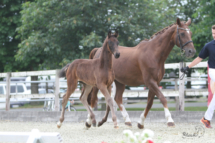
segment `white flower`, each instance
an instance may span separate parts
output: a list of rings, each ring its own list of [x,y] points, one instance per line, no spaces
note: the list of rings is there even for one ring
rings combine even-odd
[[[165,143],[172,143],[169,141],[164,141],[166,142],[162,142]]]
[[[147,138],[152,138],[154,136],[154,132],[153,131],[149,129],[145,129],[145,131],[144,129],[141,135],[141,138],[144,138],[142,137]]]
[[[133,134],[131,130],[125,130],[124,129],[123,134],[127,137],[133,136]]]
[[[139,140],[140,138],[140,134],[141,133],[137,132],[133,135]]]
[[[136,135],[135,137],[133,134],[128,138],[130,138],[130,142],[132,143],[136,143],[137,141]]]
[[[144,140],[143,139],[142,143],[153,143],[153,140],[150,138],[148,138]]]

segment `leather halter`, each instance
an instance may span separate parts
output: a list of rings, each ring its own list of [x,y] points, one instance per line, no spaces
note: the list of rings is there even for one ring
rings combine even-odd
[[[178,27],[178,24],[177,27],[177,32],[176,43],[177,41],[177,36],[179,41],[181,51],[181,55],[182,69],[184,67],[183,64],[184,66],[183,62],[184,64],[183,59],[184,61],[183,55],[185,52],[184,48],[183,50],[184,46],[185,46],[189,43],[193,42],[194,41],[189,41],[182,45],[181,38],[180,39],[179,29],[187,31],[189,30],[190,32],[190,29],[186,29]],[[185,74],[184,72],[179,78],[180,78],[181,81],[184,77],[185,75]]]
[[[180,46],[181,51],[184,51],[183,47],[187,45],[188,43],[193,42],[192,40],[187,42],[186,43],[182,45],[181,38],[180,39],[179,29],[187,31],[189,30],[190,32],[190,29],[179,28],[177,24],[177,34]],[[177,41],[177,36],[176,38],[176,43]]]

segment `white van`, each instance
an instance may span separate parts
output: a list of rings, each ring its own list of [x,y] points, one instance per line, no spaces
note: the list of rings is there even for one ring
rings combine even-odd
[[[22,94],[31,94],[31,91],[26,88],[25,84],[21,83],[16,83],[18,84],[12,83],[10,83],[10,93],[11,95]],[[18,105],[21,106],[25,104],[25,103],[29,103],[30,99],[22,98],[10,98],[10,105],[11,109],[14,105]],[[0,83],[0,94],[6,95],[6,84],[4,83]],[[0,108],[5,108],[5,102],[6,98],[0,98],[1,105]]]
[[[22,94],[31,94],[31,90],[27,90],[26,86],[24,85],[26,84],[20,83],[10,83],[10,93],[11,95]],[[6,84],[0,83],[0,94],[6,94]]]

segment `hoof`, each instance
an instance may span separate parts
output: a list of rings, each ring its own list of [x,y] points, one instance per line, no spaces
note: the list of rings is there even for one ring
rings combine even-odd
[[[144,125],[141,125],[139,122],[138,125],[137,125],[139,129],[143,129],[144,127]]]
[[[103,122],[99,122],[98,125],[99,128],[102,124],[103,126]]]
[[[61,122],[58,122],[57,125],[58,128],[60,128],[62,124]]]
[[[175,127],[175,126],[174,122],[168,122],[167,125],[169,127]]]
[[[120,127],[117,125],[113,127],[116,129],[118,129]]]
[[[125,122],[125,126],[126,125],[130,127],[132,127],[132,126],[131,122]]]
[[[95,126],[96,128],[96,121],[94,121],[92,123],[94,128]]]
[[[85,125],[88,129],[89,128],[92,126],[86,122]]]
[[[58,125],[57,125],[58,128],[62,127]]]

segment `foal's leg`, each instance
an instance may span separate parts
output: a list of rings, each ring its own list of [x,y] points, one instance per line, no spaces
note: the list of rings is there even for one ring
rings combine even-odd
[[[99,126],[103,125],[103,123],[107,121],[108,116],[110,109],[109,105],[106,103],[106,111],[105,116],[101,119],[103,120],[98,123],[98,127],[101,127]],[[111,95],[111,87],[110,85],[108,89],[109,95]]]
[[[105,96],[106,104],[108,104],[110,108],[112,116],[112,119],[114,123],[114,128],[118,128],[116,115],[115,114],[113,106],[113,101],[109,93],[106,85],[99,85],[99,87],[98,87],[104,96]]]
[[[175,125],[173,120],[171,116],[171,114],[169,110],[167,105],[167,101],[166,99],[159,88],[156,81],[152,80],[150,80],[147,84],[150,91],[151,89],[154,93],[160,100],[164,107],[165,115],[165,116],[167,120],[167,125],[171,127],[174,127]]]
[[[95,128],[96,124],[95,116],[92,111],[88,104],[87,99],[87,98],[89,94],[92,89],[92,86],[88,85],[85,85],[85,88],[83,89],[85,89],[80,99],[83,104],[87,110],[88,112],[88,118],[86,122],[86,127],[89,127],[87,128],[91,127],[91,125],[92,123]]]
[[[98,98],[99,97],[97,97],[99,89],[97,87],[93,87],[93,88],[90,93],[91,95],[91,102],[90,100],[91,104],[90,104],[93,109],[97,104]]]
[[[58,121],[57,126],[59,129],[61,127],[63,120],[64,122],[65,107],[71,94],[74,92],[77,86],[77,80],[73,79],[72,81],[67,81],[68,88],[66,93],[63,97],[62,105],[62,109],[61,114],[60,121]]]
[[[151,91],[151,90],[149,90],[148,95],[148,99],[146,108],[143,112],[140,117],[140,120],[138,122],[138,127],[139,129],[143,129],[144,127],[144,120],[145,120],[148,113],[152,106],[155,94],[153,94],[155,93]]]
[[[131,127],[132,126],[131,121],[127,112],[123,104],[123,98],[122,98],[124,90],[125,90],[125,85],[120,83],[119,82],[115,80],[116,90],[115,100],[121,112],[125,122],[125,126],[126,125]]]

